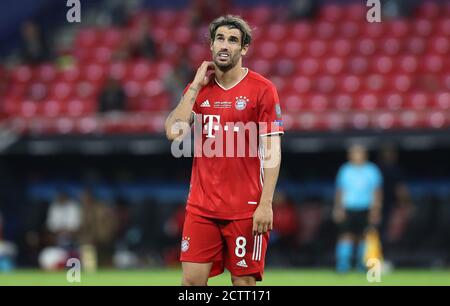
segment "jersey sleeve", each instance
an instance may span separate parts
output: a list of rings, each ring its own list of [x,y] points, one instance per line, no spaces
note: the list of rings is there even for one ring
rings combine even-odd
[[[381,173],[378,167],[374,165],[373,168],[372,166],[373,171],[374,187],[377,188],[381,188],[383,184],[383,178]]]
[[[275,87],[272,85],[266,87],[260,99],[259,104],[258,118],[259,128],[259,136],[277,135],[276,134],[280,135],[284,134],[283,123],[280,104],[278,95]]]

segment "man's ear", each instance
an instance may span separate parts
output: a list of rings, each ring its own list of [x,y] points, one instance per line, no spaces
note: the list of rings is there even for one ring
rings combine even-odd
[[[248,45],[244,45],[241,50],[241,55],[244,56],[245,56],[248,51],[249,45],[247,44]]]
[[[210,50],[212,53],[213,49],[213,40],[210,40]]]

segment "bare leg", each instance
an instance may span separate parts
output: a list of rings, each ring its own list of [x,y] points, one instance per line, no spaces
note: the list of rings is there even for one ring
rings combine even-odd
[[[182,262],[182,268],[183,272],[182,283],[183,286],[207,286],[209,275],[212,265],[212,263],[202,263]]]

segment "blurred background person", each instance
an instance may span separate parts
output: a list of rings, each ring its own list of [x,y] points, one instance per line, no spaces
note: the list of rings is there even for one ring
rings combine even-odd
[[[182,94],[186,84],[192,79],[194,75],[194,71],[187,60],[187,55],[184,51],[177,61],[173,69],[168,73],[164,79],[164,85],[166,90],[170,93],[171,99],[171,105],[173,106],[177,105]]]
[[[420,0],[387,0],[382,2],[382,6],[383,14],[385,17],[395,19],[393,18],[406,17],[410,17],[416,8],[419,3],[420,5]]]
[[[191,0],[191,12],[190,10],[191,17],[191,26],[196,27],[209,24],[213,20],[219,16],[227,14],[231,8],[231,0]]]
[[[364,270],[365,266],[364,258],[365,252],[365,233],[369,225],[374,226],[380,222],[382,205],[382,176],[380,171],[376,165],[368,161],[368,154],[365,148],[361,145],[352,145],[348,151],[348,162],[340,167],[336,179],[336,189],[335,202],[333,212],[333,217],[339,228],[339,235],[336,248],[336,270],[341,273],[351,270],[354,250],[354,245],[358,246],[356,257],[356,264],[358,268]]]
[[[275,255],[278,259],[271,258],[270,260],[276,262],[283,262],[283,258],[287,259],[292,256],[298,246],[299,221],[298,214],[295,204],[292,200],[288,198],[285,192],[279,191],[275,193],[273,201],[273,221],[274,227],[271,233],[271,235],[273,250],[271,254]],[[283,264],[289,264],[287,261]]]
[[[383,177],[383,199],[382,212],[380,226],[380,233],[382,241],[385,242],[387,239],[389,222],[393,211],[396,207],[401,205],[409,208],[411,205],[410,193],[405,179],[405,174],[398,162],[398,152],[393,145],[385,145],[380,152],[378,165]]]
[[[67,259],[73,256],[77,256],[77,244],[78,246],[77,235],[79,228],[80,230],[81,216],[80,207],[78,203],[69,197],[65,191],[59,191],[54,200],[50,205],[47,211],[46,228],[44,239],[44,246],[39,255],[39,263],[42,268],[47,269],[60,269],[64,267]]]
[[[116,79],[110,76],[106,81],[104,86],[102,90],[99,95],[99,113],[119,112],[118,113],[126,111],[126,102],[127,98],[124,90],[120,82]]]
[[[80,229],[81,217],[80,205],[72,199],[62,190],[55,198],[55,199],[50,205],[47,213],[46,226],[48,235],[47,236],[47,244],[52,245],[59,246],[63,248],[72,248],[76,243],[76,236],[79,229]]]
[[[3,236],[4,221],[3,218],[1,210],[0,212],[0,272],[7,272],[13,270],[15,266],[15,257],[17,254],[17,249],[14,243],[5,240]]]
[[[89,189],[85,189],[81,195],[81,223],[78,237],[81,251],[81,257],[88,257],[92,269],[95,270],[98,262],[98,266],[112,266],[112,260],[114,236],[117,229],[117,220],[113,210],[101,201],[97,200]]]
[[[37,64],[51,59],[51,52],[45,37],[41,30],[36,23],[30,20],[25,22],[22,26],[22,43],[21,56],[24,63],[29,64]]]
[[[319,7],[319,3],[318,1],[310,0],[291,0],[289,4],[288,18],[292,20],[301,19],[312,19],[316,14]]]

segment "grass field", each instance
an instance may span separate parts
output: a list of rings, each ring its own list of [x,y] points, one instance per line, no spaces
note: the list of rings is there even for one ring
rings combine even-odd
[[[259,285],[275,286],[280,285],[297,286],[320,285],[363,285],[367,286],[390,285],[446,285],[450,286],[450,270],[398,270],[386,275],[382,275],[380,283],[369,283],[364,273],[352,273],[345,275],[339,275],[330,270],[314,270],[310,269],[292,270],[280,270],[272,269],[266,271],[265,278]],[[37,270],[19,270],[8,273],[0,274],[0,286],[17,285],[63,285],[69,285],[73,286],[86,285],[90,286],[101,285],[137,285],[152,286],[159,285],[168,286],[179,285],[180,281],[180,270],[174,269],[168,270],[143,270],[127,271],[107,270],[99,271],[93,274],[81,273],[81,283],[69,283],[66,279],[66,272],[44,272]],[[228,272],[210,279],[209,285],[224,285],[228,286],[231,282]]]

